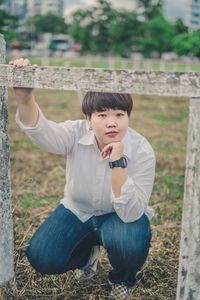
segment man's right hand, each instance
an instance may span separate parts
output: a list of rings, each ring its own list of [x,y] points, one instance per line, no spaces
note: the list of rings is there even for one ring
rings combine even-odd
[[[30,127],[34,127],[36,125],[38,118],[38,110],[33,94],[33,88],[14,87],[15,92],[18,105],[20,117],[21,122],[26,126]],[[9,62],[9,65],[12,65],[16,67],[20,67],[31,66],[30,61],[27,59],[20,58]],[[38,65],[33,65],[36,66]]]
[[[28,102],[32,99],[33,96],[32,91],[33,93],[33,88],[26,88],[18,87],[14,87],[14,89],[16,96],[18,102],[20,103],[24,103],[24,104]],[[19,59],[15,59],[14,61],[10,61],[9,64],[10,65],[12,65],[16,67],[20,67],[31,66],[30,60],[21,58]],[[37,65],[34,65],[34,67],[37,67]]]

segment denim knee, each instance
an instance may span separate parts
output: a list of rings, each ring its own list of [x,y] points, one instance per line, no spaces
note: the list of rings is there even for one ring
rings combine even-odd
[[[151,233],[149,221],[146,215],[143,215],[140,219],[132,223],[124,223],[116,216],[112,216],[108,222],[103,225],[106,225],[102,232],[103,244],[107,251],[109,259],[113,267],[117,267],[129,269],[133,268],[133,264],[137,268],[141,267],[147,258],[150,245]]]
[[[41,242],[40,241],[36,241],[32,238],[30,241],[28,246],[26,252],[27,257],[30,264],[36,271],[42,274],[60,274],[64,272],[68,271],[66,263],[67,262],[62,260],[62,256],[57,257],[59,256],[54,252],[57,250],[51,251],[48,250],[48,245],[45,247],[39,247],[41,246]],[[44,250],[43,252],[41,248],[46,248],[45,252]]]
[[[61,204],[55,210],[41,225],[37,230],[31,239],[28,247],[26,252],[28,260],[33,267],[39,272],[43,274],[60,274],[65,272],[74,267],[69,261],[72,253],[75,248],[79,243],[82,239],[90,233],[88,226],[81,222],[72,212],[67,209]]]

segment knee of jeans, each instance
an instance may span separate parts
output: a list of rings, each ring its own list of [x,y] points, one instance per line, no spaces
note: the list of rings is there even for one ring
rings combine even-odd
[[[45,251],[44,251],[33,241],[30,241],[26,251],[26,254],[30,264],[36,271],[42,274],[60,274],[64,272],[68,271],[67,267],[63,261],[61,261],[61,259],[54,255],[52,253],[47,247]]]
[[[41,255],[39,247],[36,245],[38,244],[31,241],[30,241],[26,251],[26,255],[31,266],[38,272],[42,274],[46,274],[47,272],[48,267],[48,263],[46,260],[44,255]]]
[[[149,248],[150,246],[149,239],[138,239],[140,240],[134,239],[128,239],[124,237],[119,238],[119,237],[116,239],[108,242],[107,245],[106,250],[113,256],[120,258],[120,260],[124,262],[124,264],[129,264],[129,262],[136,259],[136,260],[140,260],[140,258],[145,257],[148,255]]]

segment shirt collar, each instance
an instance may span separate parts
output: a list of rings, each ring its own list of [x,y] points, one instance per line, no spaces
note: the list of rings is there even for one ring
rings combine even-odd
[[[93,146],[97,147],[97,143],[95,138],[94,133],[92,130],[89,130],[89,126],[88,126],[86,134],[79,139],[78,143],[89,146],[90,145],[95,145]],[[131,159],[131,149],[130,136],[129,129],[128,129],[125,135],[122,140],[122,141],[124,145],[124,155],[129,159]]]
[[[95,145],[96,143],[96,141],[93,130],[91,130],[89,129],[89,125],[87,124],[86,126],[87,130],[86,134],[81,137],[78,142],[79,143],[85,145]]]

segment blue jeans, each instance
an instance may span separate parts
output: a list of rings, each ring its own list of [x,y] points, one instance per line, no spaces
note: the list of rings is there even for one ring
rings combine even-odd
[[[109,275],[109,280],[114,283],[122,283],[128,286],[133,286],[136,282],[136,274],[141,268],[147,258],[149,251],[151,236],[150,224],[147,216],[144,213],[141,218],[134,222],[129,223],[125,223],[118,217],[116,213],[111,213],[99,216],[93,216],[87,222],[83,223],[69,210],[60,204],[55,210],[44,222],[35,233],[31,239],[26,253],[29,261],[32,266],[37,271],[43,274],[60,274],[69,270],[73,270],[77,268],[83,268],[87,263],[89,259],[92,247],[96,245],[101,245],[106,249],[110,263],[113,268]]]

